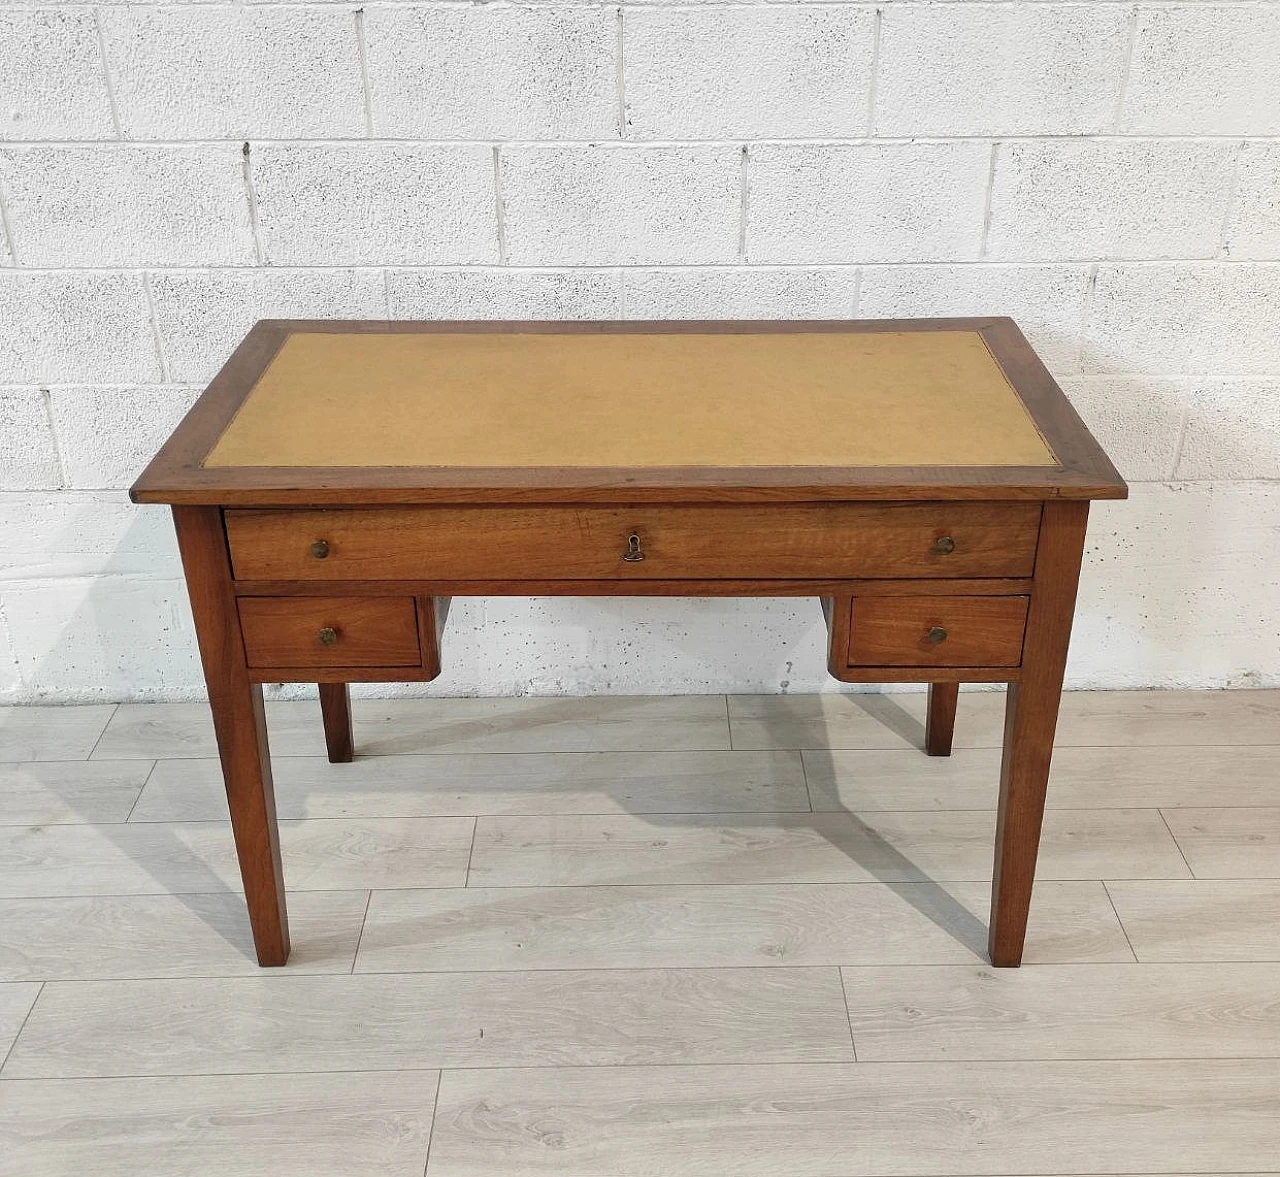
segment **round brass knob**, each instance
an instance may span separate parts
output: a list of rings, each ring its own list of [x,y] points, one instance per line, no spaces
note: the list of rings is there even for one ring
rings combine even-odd
[[[955,549],[955,542],[953,538],[949,536],[943,536],[935,539],[932,550],[935,554],[944,555],[951,554]]]
[[[324,559],[328,557],[330,553],[330,545],[326,540],[318,539],[311,543],[309,550],[312,557],[318,559]]]
[[[933,626],[928,631],[926,637],[931,644],[938,644],[946,640],[948,636],[947,630],[940,626]]]
[[[327,646],[333,646],[338,640],[338,633],[334,628],[326,627],[319,630],[317,637],[320,644]]]

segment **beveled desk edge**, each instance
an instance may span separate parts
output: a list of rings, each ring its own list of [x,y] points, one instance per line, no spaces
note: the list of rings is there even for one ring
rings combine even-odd
[[[1125,483],[1012,319],[1005,317],[886,320],[708,321],[442,321],[262,320],[255,325],[130,490],[133,502],[225,506],[349,505],[431,503],[564,502],[594,503],[755,502],[941,499],[1122,499],[1128,495]],[[401,333],[705,333],[931,332],[964,329],[979,333],[1060,464],[1055,466],[905,467],[818,467],[814,466],[597,468],[423,467],[203,467],[203,461],[284,341],[294,332]]]

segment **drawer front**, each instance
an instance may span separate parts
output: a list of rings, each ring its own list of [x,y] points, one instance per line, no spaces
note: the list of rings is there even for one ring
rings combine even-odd
[[[237,601],[248,666],[254,668],[352,667],[357,666],[419,666],[421,659],[415,601],[412,597],[243,597]]]
[[[1032,573],[1040,515],[1039,503],[839,504],[612,507],[425,507],[282,510],[227,510],[226,523],[235,576],[247,580],[473,580],[739,578],[1021,577]]]
[[[1013,667],[1020,663],[1029,597],[939,597],[920,596],[916,597],[866,597],[853,599],[849,633],[848,666]]]

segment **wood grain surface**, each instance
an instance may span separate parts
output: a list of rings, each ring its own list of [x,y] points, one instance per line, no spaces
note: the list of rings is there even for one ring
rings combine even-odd
[[[249,667],[258,668],[315,666],[320,667],[417,665],[421,662],[415,602],[412,597],[390,598],[331,597],[327,598],[239,598],[237,602]],[[326,644],[319,636],[331,630],[332,644]]]
[[[255,580],[480,580],[737,578],[1022,577],[1033,572],[1040,509],[1033,504],[784,504],[768,507],[709,506],[625,508],[581,507],[439,507],[226,512],[227,531],[236,578]],[[955,550],[935,551],[935,542],[949,537]],[[324,558],[311,554],[315,542],[324,542]]]
[[[1007,692],[994,862],[990,945],[992,962],[1002,967],[1020,964],[1036,867],[1043,812],[1087,526],[1088,503],[1056,502],[1045,503],[1022,649],[1024,674]]]
[[[854,596],[847,657],[850,665],[873,666],[1016,666],[1020,663],[1028,601],[1028,597],[961,597],[859,598]]]
[[[196,630],[244,890],[260,964],[281,967],[289,955],[288,921],[262,691],[250,678],[236,604],[221,512],[213,508],[175,506],[172,513]]]
[[[730,1170],[737,1177],[855,1177],[1048,1173],[1055,1168],[1082,1173],[1223,1173],[1225,1153],[1238,1171],[1266,1170],[1280,1153],[1280,1121],[1272,1112],[1280,1097],[1280,1061],[1230,1060],[862,1064],[725,1068],[544,1069],[535,1071],[449,1071],[442,1079],[432,1151],[433,1177],[486,1177],[497,1172],[564,1177],[691,1177]]]
[[[706,1060],[728,1063],[853,1061],[840,973],[836,968],[764,969],[623,970],[453,973],[379,976],[48,982],[41,1009],[4,1067],[7,1078],[85,1077],[142,1074],[236,1074],[269,1063],[276,1073],[421,1069],[443,1066],[649,1065]]]

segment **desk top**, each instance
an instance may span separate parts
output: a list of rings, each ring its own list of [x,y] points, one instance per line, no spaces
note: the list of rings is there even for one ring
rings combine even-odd
[[[1014,325],[1007,318],[825,323],[405,323],[265,321],[254,328],[131,491],[135,501],[238,504],[506,501],[592,501],[912,498],[1123,497],[1125,486]]]

